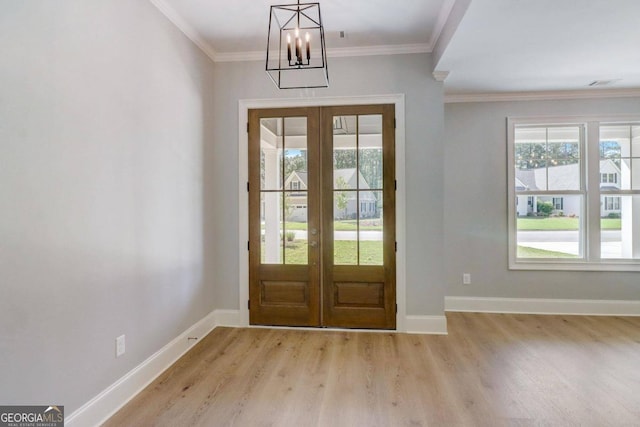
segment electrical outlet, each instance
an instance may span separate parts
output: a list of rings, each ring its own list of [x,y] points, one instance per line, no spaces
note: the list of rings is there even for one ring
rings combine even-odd
[[[122,335],[116,338],[116,357],[118,357],[122,356],[125,352],[125,335]]]
[[[466,285],[470,285],[471,283],[471,274],[469,273],[464,273],[463,276],[463,284]]]

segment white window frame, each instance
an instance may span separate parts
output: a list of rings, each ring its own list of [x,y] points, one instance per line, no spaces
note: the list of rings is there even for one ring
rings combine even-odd
[[[601,191],[600,154],[599,150],[600,142],[599,130],[601,125],[640,123],[640,115],[620,115],[616,116],[575,116],[553,117],[507,117],[507,165],[508,247],[509,270],[558,270],[581,271],[640,271],[640,259],[604,259],[600,257],[601,239],[600,211],[601,207]],[[582,125],[584,130],[580,143],[580,158],[581,188],[579,192],[571,191],[557,191],[564,195],[583,194],[583,214],[580,219],[581,244],[583,257],[575,259],[571,258],[550,258],[538,259],[517,257],[517,214],[515,182],[515,126],[561,126]],[[629,194],[638,195],[639,190],[618,192],[609,195]]]
[[[604,196],[604,210],[607,211],[616,211],[620,210],[620,196],[618,195],[608,195]]]
[[[558,211],[559,210],[563,210],[564,208],[564,197],[562,196],[558,197],[554,197],[552,198],[552,202],[554,210]]]
[[[601,183],[617,183],[617,173],[601,173]]]

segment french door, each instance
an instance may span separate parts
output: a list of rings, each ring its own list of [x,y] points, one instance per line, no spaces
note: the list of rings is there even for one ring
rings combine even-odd
[[[395,329],[395,216],[394,105],[368,105],[249,110],[249,307],[251,324],[270,325]]]

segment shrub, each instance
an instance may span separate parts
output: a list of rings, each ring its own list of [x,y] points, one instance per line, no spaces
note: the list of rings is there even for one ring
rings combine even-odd
[[[549,216],[553,210],[553,204],[550,202],[546,202],[539,200],[537,202],[537,207],[538,215],[541,216]]]
[[[287,241],[290,242],[294,241],[295,237],[295,232],[293,231],[287,231],[285,236]]]
[[[620,213],[612,212],[608,214],[608,218],[614,219],[618,219],[622,217],[621,216]]]

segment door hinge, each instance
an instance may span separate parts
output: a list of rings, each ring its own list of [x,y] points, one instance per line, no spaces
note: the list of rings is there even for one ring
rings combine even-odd
[[[248,241],[247,244],[247,249],[249,252],[250,248],[250,241]]]
[[[247,183],[247,192],[251,191],[250,190],[250,185],[248,181]]]
[[[249,122],[247,122],[246,130],[248,134],[249,132]]]
[[[397,252],[398,247],[397,242],[397,240],[394,245],[394,251]]]
[[[397,190],[397,180],[394,180],[394,190],[398,191]]]
[[[396,119],[394,116],[394,129],[396,129]]]
[[[250,300],[248,300],[247,308],[250,310]]]
[[[397,315],[398,311],[398,306],[396,302],[395,307],[395,312]]]

